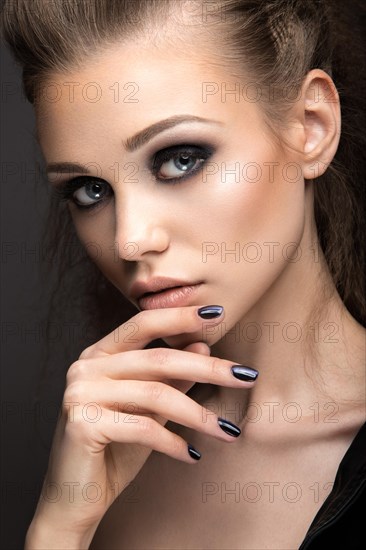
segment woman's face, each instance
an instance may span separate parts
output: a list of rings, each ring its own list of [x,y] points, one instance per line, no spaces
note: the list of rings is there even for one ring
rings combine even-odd
[[[115,47],[85,65],[84,69],[53,78],[36,113],[40,144],[47,163],[79,163],[89,170],[88,176],[75,169],[64,173],[54,169],[49,175],[52,186],[61,186],[63,182],[81,176],[72,189],[73,197],[83,205],[97,205],[91,209],[81,209],[70,200],[69,207],[79,237],[105,276],[134,304],[139,305],[130,295],[131,287],[137,280],[147,282],[157,277],[167,277],[202,284],[184,305],[218,304],[225,307],[225,329],[229,330],[260,302],[269,288],[287,267],[303,234],[305,213],[305,190],[299,160],[294,153],[284,152],[275,144],[269,132],[259,103],[253,100],[253,88],[247,87],[216,65],[205,64],[199,55],[190,57],[171,49],[132,44]],[[143,134],[143,139],[130,139],[157,122],[163,127]],[[205,338],[210,345],[219,339],[218,334]],[[176,117],[175,122],[164,128],[163,121]],[[167,342],[178,347],[180,339],[170,338]]]

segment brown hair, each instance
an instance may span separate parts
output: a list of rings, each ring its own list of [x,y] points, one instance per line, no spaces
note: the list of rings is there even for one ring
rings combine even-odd
[[[2,34],[22,69],[23,88],[27,99],[36,106],[39,85],[54,73],[66,72],[102,49],[133,36],[158,36],[163,24],[175,19],[183,31],[180,40],[184,43],[184,31],[194,32],[195,24],[209,36],[218,38],[217,29],[221,29],[222,44],[216,57],[240,74],[252,75],[262,90],[275,89],[271,102],[263,95],[263,103],[270,124],[277,128],[289,103],[283,100],[285,90],[298,90],[305,75],[313,68],[323,69],[331,75],[340,94],[342,110],[342,132],[338,149],[334,159],[324,174],[317,178],[314,188],[314,213],[320,244],[335,285],[345,305],[356,320],[365,327],[364,257],[365,225],[363,212],[366,138],[364,133],[363,102],[365,95],[365,72],[360,21],[366,16],[363,2],[352,2],[313,0],[219,0],[214,3],[197,0],[187,4],[180,0],[5,0],[2,18]],[[52,309],[58,301],[63,308],[75,306],[89,312],[94,332],[89,334],[82,346],[89,345],[137,312],[103,276],[89,258],[81,253],[74,257],[75,247],[69,244],[78,242],[66,205],[51,201],[44,241],[48,260],[55,268],[59,276],[58,287],[64,287],[63,295],[57,288],[51,301]],[[85,281],[85,303],[72,302],[72,296],[81,295],[80,281]],[[191,16],[186,26],[182,22],[185,7]]]

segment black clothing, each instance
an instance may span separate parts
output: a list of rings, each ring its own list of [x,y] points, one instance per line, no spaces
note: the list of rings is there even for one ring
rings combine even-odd
[[[332,490],[316,515],[301,545],[298,550],[320,550],[329,549],[356,550],[366,549],[366,421],[356,435],[339,465]]]

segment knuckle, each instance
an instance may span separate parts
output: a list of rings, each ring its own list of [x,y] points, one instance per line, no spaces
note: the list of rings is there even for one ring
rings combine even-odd
[[[200,424],[201,426],[204,430],[205,431],[210,429],[211,420],[212,418],[215,423],[218,421],[218,417],[215,412],[215,407],[211,406],[213,405],[207,402],[206,406],[201,406],[200,409]]]
[[[153,381],[155,382],[148,382],[144,385],[144,389],[145,395],[149,400],[156,401],[160,399],[164,390],[164,384],[157,382]]]
[[[186,308],[179,308],[178,320],[178,324],[184,328],[191,328],[192,326],[192,320],[197,321],[194,311]]]
[[[135,315],[133,319],[136,323],[139,328],[143,330],[146,329],[146,326],[150,326],[150,322],[151,318],[153,321],[153,317],[154,311],[152,310],[144,310],[139,312]]]
[[[184,447],[186,447],[186,444],[184,440],[178,436],[176,436],[172,434],[171,440],[169,443],[169,447],[172,455],[177,456],[181,455],[183,451],[184,452],[185,452]]]
[[[223,369],[222,360],[218,358],[212,358],[211,361],[211,370],[212,374],[216,377],[221,377],[223,373]]]
[[[169,355],[167,349],[163,348],[153,348],[149,350],[149,360],[155,365],[159,366],[163,366],[167,364]]]
[[[187,317],[186,312],[184,308],[179,308],[178,311],[178,317],[179,323],[181,323],[185,321]]]
[[[147,434],[150,438],[152,433],[154,429],[154,423],[153,419],[147,416],[142,416],[140,417],[139,417],[137,425],[139,431],[143,436],[143,434]]]
[[[92,357],[94,352],[94,345],[90,345],[92,346],[89,346],[83,350],[79,357],[79,360],[83,359],[87,359]]]
[[[83,442],[86,443],[94,439],[97,432],[99,424],[102,418],[102,409],[98,403],[90,403],[84,404],[79,401],[67,398],[62,404],[64,419],[65,417],[65,435],[72,440],[76,441],[79,443]]]
[[[67,372],[66,378],[67,384],[70,384],[79,379],[84,377],[88,369],[87,366],[86,361],[83,359],[78,359],[78,360],[73,363],[72,363]]]
[[[75,381],[68,385],[64,393],[63,404],[67,406],[68,404],[73,403],[84,403],[86,400],[86,389],[85,384],[80,381]]]

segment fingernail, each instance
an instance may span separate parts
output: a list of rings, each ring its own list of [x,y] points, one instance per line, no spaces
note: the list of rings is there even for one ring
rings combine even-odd
[[[259,374],[257,370],[243,365],[232,365],[231,369],[233,376],[242,381],[255,381],[258,375]]]
[[[188,444],[188,452],[191,457],[196,460],[199,460],[201,457],[201,455],[192,445]]]
[[[221,429],[226,433],[232,436],[237,437],[241,434],[241,430],[234,424],[229,421],[219,417],[218,419],[218,423]]]
[[[215,318],[221,315],[223,311],[224,307],[215,305],[211,305],[209,306],[205,306],[198,309],[198,315],[202,317],[204,319],[210,319]]]

